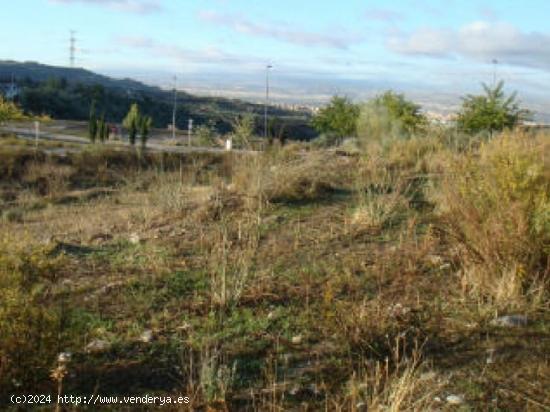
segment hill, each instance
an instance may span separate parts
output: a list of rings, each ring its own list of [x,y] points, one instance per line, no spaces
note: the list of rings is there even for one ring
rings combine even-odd
[[[0,84],[8,85],[14,82],[18,89],[17,98],[25,111],[37,114],[47,114],[55,118],[70,120],[87,120],[91,102],[95,100],[99,110],[105,113],[108,122],[120,122],[127,112],[131,104],[136,102],[145,113],[153,117],[155,127],[165,127],[172,122],[173,92],[154,86],[150,86],[131,79],[115,79],[80,68],[56,67],[33,62],[0,61]],[[231,123],[236,116],[249,112],[257,115],[257,132],[262,130],[263,106],[233,99],[194,96],[184,92],[178,92],[177,121],[178,128],[185,129],[189,118],[193,119],[196,125],[212,123],[221,133],[231,130]],[[308,139],[316,135],[309,125],[309,114],[305,112],[298,112],[271,107],[270,112],[272,119],[279,127],[283,127],[287,138]]]

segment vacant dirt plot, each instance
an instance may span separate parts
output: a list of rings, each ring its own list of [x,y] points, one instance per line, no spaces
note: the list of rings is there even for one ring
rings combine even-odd
[[[433,141],[407,141],[350,156],[297,144],[256,154],[165,156],[95,150],[59,157],[28,149],[3,147],[0,186],[0,403],[13,393],[132,395],[158,394],[190,396],[191,403],[166,410],[350,410],[547,410],[550,406],[550,322],[548,292],[550,229],[550,148],[547,138],[505,134],[473,150],[459,153]]]

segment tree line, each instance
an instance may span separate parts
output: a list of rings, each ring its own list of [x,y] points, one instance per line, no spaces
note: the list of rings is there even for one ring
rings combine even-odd
[[[421,110],[421,106],[407,99],[403,94],[388,91],[367,102],[358,104],[354,103],[346,97],[334,96],[328,105],[321,109],[312,121],[314,127],[329,144],[341,142],[344,138],[365,135],[369,138],[375,140],[413,136],[426,131],[429,124],[427,117]],[[511,129],[532,118],[532,113],[521,107],[515,92],[507,96],[504,90],[504,82],[501,81],[492,87],[482,83],[483,93],[479,95],[468,95],[462,98],[462,104],[453,121],[457,131],[471,135],[489,135],[507,129]]]

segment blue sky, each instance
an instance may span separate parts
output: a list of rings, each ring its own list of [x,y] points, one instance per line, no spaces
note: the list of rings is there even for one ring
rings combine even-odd
[[[300,0],[255,1],[247,0],[18,0],[3,6],[4,19],[0,29],[3,39],[10,39],[0,43],[0,59],[32,60],[54,65],[67,65],[69,30],[77,30],[77,65],[104,73],[131,76],[153,83],[167,85],[172,75],[177,73],[181,87],[194,91],[250,96],[261,93],[266,63],[273,63],[272,78],[274,96],[282,100],[321,101],[334,93],[347,94],[359,100],[388,88],[401,90],[435,106],[456,102],[459,95],[477,90],[481,81],[492,81],[494,66],[491,62],[498,59],[497,76],[506,80],[509,87],[518,90],[526,102],[538,110],[545,110],[550,103],[546,90],[550,80],[550,2],[543,0],[458,1],[404,0],[385,1],[363,0],[326,1]]]

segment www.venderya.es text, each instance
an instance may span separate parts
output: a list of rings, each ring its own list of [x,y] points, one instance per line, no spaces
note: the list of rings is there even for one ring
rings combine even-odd
[[[96,394],[84,395],[65,395],[57,396],[38,394],[32,395],[13,395],[9,398],[12,404],[32,404],[43,405],[56,403],[62,405],[105,405],[114,404],[143,405],[155,405],[159,406],[183,404],[189,404],[190,398],[186,396],[154,396],[150,395],[138,396],[104,396]]]

